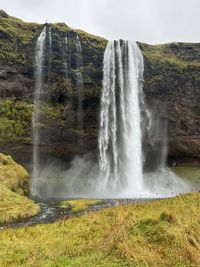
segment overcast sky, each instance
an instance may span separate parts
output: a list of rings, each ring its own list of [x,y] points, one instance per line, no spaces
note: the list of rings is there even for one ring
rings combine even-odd
[[[69,27],[81,29],[97,35],[103,36],[108,39],[117,39],[121,38],[146,42],[151,43],[161,43],[175,41],[179,41],[200,42],[200,0],[0,0],[0,9],[4,10],[9,14],[27,21],[31,21],[43,23],[47,22],[65,22]]]

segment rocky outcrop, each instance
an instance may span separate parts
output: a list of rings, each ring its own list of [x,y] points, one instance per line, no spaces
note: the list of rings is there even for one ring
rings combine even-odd
[[[47,30],[47,36],[45,44],[45,62],[44,66],[45,82],[42,94],[41,121],[41,152],[44,158],[56,158],[71,159],[74,155],[97,151],[97,139],[101,89],[102,85],[102,76],[103,56],[107,41],[103,39],[78,30],[74,30],[63,24],[46,24]],[[168,121],[169,161],[199,161],[200,155],[200,74],[200,44],[173,43],[164,45],[149,45],[140,43],[140,46],[144,56],[145,65],[144,76],[144,92],[148,105]],[[21,162],[30,162],[32,151],[31,119],[33,107],[34,77],[34,55],[36,40],[45,25],[26,23],[18,19],[6,15],[1,10],[0,15],[0,122],[0,150],[12,155]],[[77,87],[78,79],[78,73],[82,75],[83,82],[81,86],[83,105],[83,128],[80,128],[77,121],[78,97]],[[82,55],[78,52],[76,44],[78,35],[82,48]]]

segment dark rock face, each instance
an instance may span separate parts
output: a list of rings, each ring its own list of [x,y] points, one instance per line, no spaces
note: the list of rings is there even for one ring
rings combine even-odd
[[[97,151],[98,144],[97,140],[99,119],[100,99],[102,79],[103,56],[107,41],[102,38],[96,37],[80,31],[72,30],[64,24],[48,24],[47,29],[47,36],[45,44],[44,83],[42,99],[40,130],[41,134],[41,155],[45,158],[57,158],[70,159],[74,156]],[[140,44],[144,57],[145,64],[144,79],[144,93],[146,97],[146,101],[151,108],[156,110],[168,123],[169,161],[199,161],[200,155],[200,49],[200,44],[171,43],[173,44],[151,46],[144,44]],[[32,158],[32,148],[31,117],[33,108],[34,88],[34,54],[36,41],[44,25],[27,23],[0,12],[0,126],[0,150],[11,155],[20,162],[30,162]],[[78,76],[81,72],[82,77],[81,94],[82,94],[83,124],[82,129],[78,124],[77,112],[78,108]],[[77,49],[77,34],[82,47],[82,56]],[[50,33],[52,42],[50,45]]]
[[[144,91],[148,102],[151,107],[157,105],[161,117],[167,120],[168,128],[169,159],[176,161],[188,162],[197,160],[198,161],[200,149],[200,111],[199,107],[200,95],[200,66],[199,62],[200,56],[200,44],[173,43],[164,45],[155,46],[141,45],[141,49],[143,50],[145,62],[144,82]]]
[[[28,100],[32,98],[32,91],[34,87],[34,82],[32,74],[24,72],[24,70],[18,66],[17,66],[13,63],[14,64],[3,63],[5,62],[0,62],[0,86],[1,98],[7,98],[11,97]],[[32,88],[31,92],[30,88]]]

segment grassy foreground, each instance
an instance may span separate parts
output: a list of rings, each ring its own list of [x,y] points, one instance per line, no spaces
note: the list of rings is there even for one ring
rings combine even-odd
[[[103,202],[102,200],[90,199],[73,199],[75,200],[62,201],[60,205],[61,208],[66,208],[72,211],[72,212],[76,212],[87,211],[89,207],[90,206],[95,205],[99,205]]]
[[[35,215],[40,211],[40,207],[31,200],[27,198],[24,194],[28,193],[27,192],[28,182],[28,174],[26,170],[21,166],[16,163],[10,156],[6,156],[0,153],[0,224],[4,224],[12,222]]]
[[[61,221],[48,225],[38,225],[34,227],[17,229],[6,229],[0,232],[0,267],[16,266],[81,266],[85,267],[102,266],[148,266],[152,267],[157,266],[193,266],[195,267],[200,266],[200,193],[193,193],[174,198],[144,204],[130,205],[111,208],[88,214],[82,217],[72,219],[65,221]]]

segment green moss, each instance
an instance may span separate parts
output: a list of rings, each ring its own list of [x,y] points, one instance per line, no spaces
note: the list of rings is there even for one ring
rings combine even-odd
[[[33,46],[34,41],[38,35],[41,30],[41,25],[33,23],[26,23],[19,19],[9,16],[7,17],[0,17],[0,33],[2,37],[0,41],[0,61],[6,61],[13,62],[25,65],[29,64],[33,59],[33,55],[34,51]]]
[[[32,120],[33,106],[28,103],[24,101],[11,99],[2,99],[0,102],[0,140],[3,141],[27,142],[31,142],[32,138],[31,130]],[[59,128],[66,124],[65,120],[62,116],[64,108],[64,105],[51,106],[47,104],[43,103],[40,112],[40,121],[36,126],[41,129],[45,129],[55,127],[55,120]]]
[[[146,59],[150,62],[151,62],[152,66],[157,65],[158,69],[160,65],[161,70],[160,74],[164,73],[166,68],[175,70],[175,71],[180,73],[196,68],[196,69],[200,67],[199,59],[198,61],[196,55],[200,53],[200,49],[197,45],[193,44],[175,43],[170,43],[168,44],[158,45],[154,45],[140,44],[140,46]],[[185,46],[189,47],[192,51],[192,52],[186,49]]]
[[[63,110],[63,106],[59,107],[60,106],[55,107],[43,104],[45,105],[42,106],[41,113],[42,115],[53,119],[58,119],[61,115],[61,110]]]
[[[26,102],[24,101],[19,101],[11,99],[3,99],[5,100],[0,100],[0,140],[7,141],[22,141],[27,142],[25,141],[30,140],[31,134],[31,130],[32,110],[32,106]]]
[[[57,30],[61,32],[65,32],[65,33],[69,31],[71,29],[64,23],[57,23],[53,24],[50,26]]]

